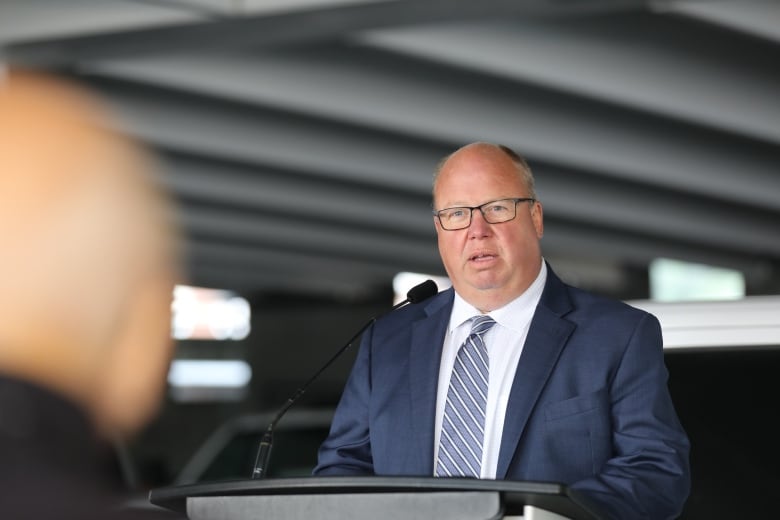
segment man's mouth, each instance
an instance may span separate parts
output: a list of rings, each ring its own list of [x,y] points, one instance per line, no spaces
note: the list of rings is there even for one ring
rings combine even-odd
[[[490,260],[495,259],[496,255],[489,253],[477,253],[469,257],[469,261],[473,261],[477,262]]]

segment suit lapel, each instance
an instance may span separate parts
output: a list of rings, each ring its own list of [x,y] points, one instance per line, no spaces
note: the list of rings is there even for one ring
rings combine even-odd
[[[533,317],[518,365],[508,402],[500,449],[496,478],[504,479],[527,422],[546,383],[549,378],[568,339],[575,327],[573,323],[561,317],[571,308],[565,287],[548,266],[548,277],[544,292]]]
[[[413,432],[418,444],[415,453],[421,454],[415,462],[417,466],[410,474],[433,475],[433,450],[438,377],[444,338],[449,320],[453,298],[452,290],[437,298],[426,307],[427,318],[412,323],[409,373]]]

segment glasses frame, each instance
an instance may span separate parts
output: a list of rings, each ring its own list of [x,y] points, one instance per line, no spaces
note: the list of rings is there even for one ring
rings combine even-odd
[[[535,203],[538,199],[529,197],[519,198],[515,198],[509,197],[486,202],[478,206],[471,207],[467,206],[458,206],[446,208],[439,210],[433,210],[433,215],[437,218],[442,229],[449,231],[455,231],[465,229],[469,227],[473,220],[473,214],[474,210],[479,210],[486,222],[490,224],[498,224],[508,222],[514,220],[517,215],[516,205],[522,202],[530,202]],[[513,201],[515,212],[511,218],[500,222],[490,222],[488,221],[483,208],[500,201]],[[469,218],[467,224],[463,226],[454,228],[447,228],[442,221],[440,213],[455,209],[469,210]]]

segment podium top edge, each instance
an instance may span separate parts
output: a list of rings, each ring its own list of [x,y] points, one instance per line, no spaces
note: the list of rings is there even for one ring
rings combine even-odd
[[[489,491],[568,496],[568,488],[563,484],[550,482],[493,480],[462,478],[409,477],[375,476],[327,476],[325,477],[308,477],[236,480],[200,483],[166,487],[151,490],[149,497],[151,503],[165,507],[167,502],[194,496],[215,496],[257,494],[287,494],[326,493],[384,492]]]

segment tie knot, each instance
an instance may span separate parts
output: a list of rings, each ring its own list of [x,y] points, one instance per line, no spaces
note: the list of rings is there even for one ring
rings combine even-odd
[[[479,315],[472,318],[472,323],[471,334],[480,336],[488,331],[496,322],[488,315]]]

